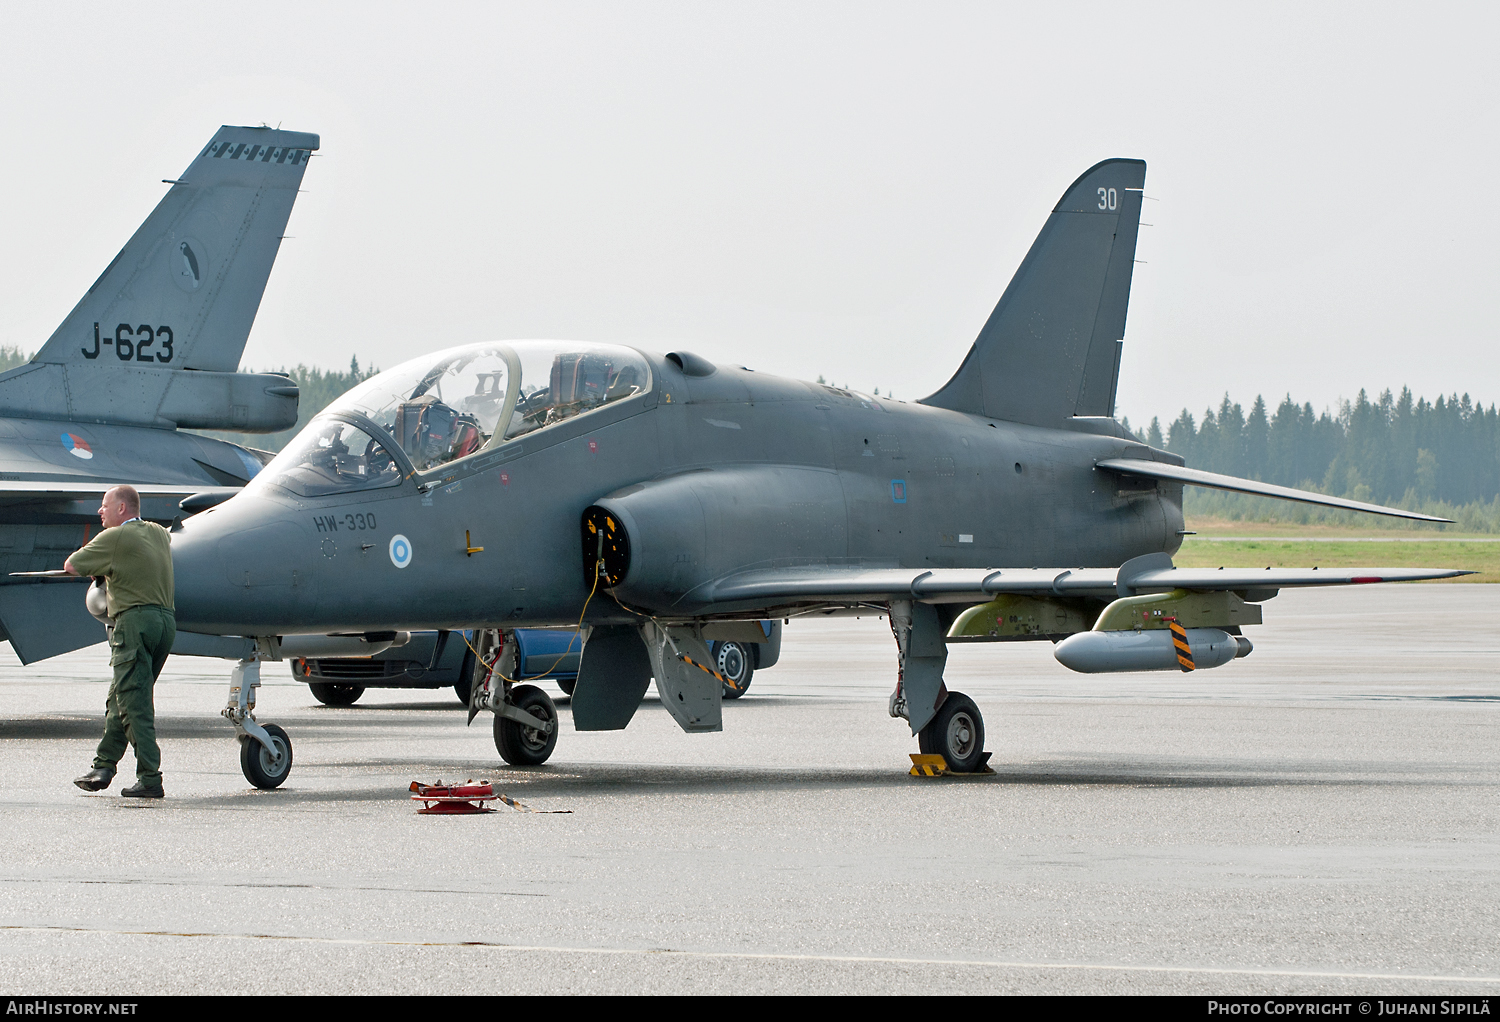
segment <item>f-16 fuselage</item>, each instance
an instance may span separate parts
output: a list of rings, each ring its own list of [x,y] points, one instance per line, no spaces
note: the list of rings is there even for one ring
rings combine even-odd
[[[98,530],[99,491],[126,479],[141,486],[143,517],[166,525],[184,514],[179,505],[185,491],[241,486],[263,467],[262,457],[241,446],[183,431],[69,421],[0,417],[0,476],[6,491],[0,502],[0,574],[53,569]],[[154,494],[153,487],[165,487],[163,495]]]
[[[615,592],[626,605],[675,619],[735,612],[705,601],[700,586],[741,569],[800,565],[936,568],[1063,564],[1113,566],[1141,553],[1174,551],[1181,542],[1181,486],[1144,481],[1124,490],[1120,477],[1093,468],[1103,458],[1131,456],[1177,461],[1134,440],[1108,420],[1080,419],[1077,430],[1043,429],[706,363],[689,355],[638,355],[651,369],[639,392],[424,473],[406,468],[398,485],[318,496],[299,495],[279,484],[279,461],[241,496],[186,521],[174,541],[181,628],[231,634],[575,624],[592,585],[579,518],[594,503],[617,504],[636,548]],[[632,619],[615,600],[595,599],[587,617],[596,622]],[[356,413],[342,417],[372,433],[370,420]],[[556,359],[569,358],[568,345],[554,344]],[[382,445],[400,448],[381,430]]]

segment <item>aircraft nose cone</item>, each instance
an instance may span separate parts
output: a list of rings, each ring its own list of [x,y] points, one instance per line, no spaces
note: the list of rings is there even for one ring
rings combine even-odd
[[[173,537],[176,615],[180,629],[215,634],[260,635],[295,630],[295,624],[316,599],[316,580],[309,568],[318,546],[306,527],[291,517],[282,505],[243,493],[209,511],[188,519]]]

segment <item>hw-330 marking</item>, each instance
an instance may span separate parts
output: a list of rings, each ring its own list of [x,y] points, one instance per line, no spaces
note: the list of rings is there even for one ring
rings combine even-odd
[[[340,523],[346,531],[357,531],[373,529],[377,528],[376,516],[372,513],[345,514],[342,518],[335,515],[315,516],[313,520],[318,533],[339,531]]]
[[[91,360],[98,358],[101,350],[101,344],[112,346],[119,361],[129,361],[170,363],[174,353],[174,334],[172,328],[164,325],[155,327],[143,324],[133,328],[127,323],[121,323],[116,326],[112,337],[106,337],[101,341],[99,322],[94,322],[94,342],[92,351],[86,347],[81,349],[82,355]],[[148,354],[146,349],[155,343],[160,343],[162,351],[155,354]]]

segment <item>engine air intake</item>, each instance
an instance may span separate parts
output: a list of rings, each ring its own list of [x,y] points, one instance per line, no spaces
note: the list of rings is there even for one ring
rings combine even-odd
[[[594,505],[586,509],[581,519],[581,535],[585,586],[592,588],[595,583],[595,573],[601,559],[604,566],[599,581],[606,588],[617,586],[623,581],[630,567],[630,543],[624,527],[615,515],[601,507]]]

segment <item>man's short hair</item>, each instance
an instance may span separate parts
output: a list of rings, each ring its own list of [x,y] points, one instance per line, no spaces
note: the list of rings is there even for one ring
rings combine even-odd
[[[129,511],[138,516],[140,511],[140,497],[138,491],[132,486],[128,484],[118,484],[106,492],[106,500],[113,498],[124,503]]]

